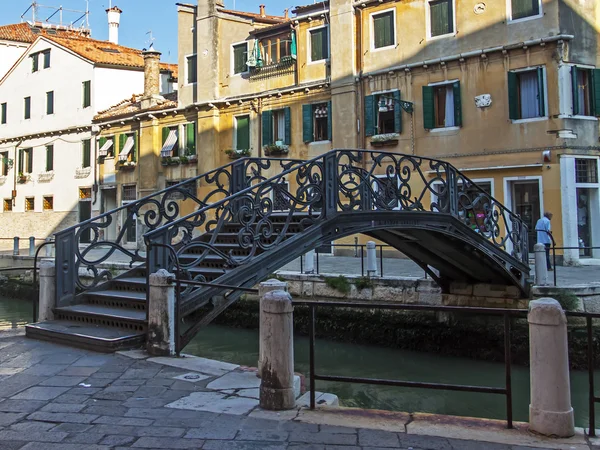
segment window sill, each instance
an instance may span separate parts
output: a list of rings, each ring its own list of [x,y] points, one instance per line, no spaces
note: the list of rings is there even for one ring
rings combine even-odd
[[[394,44],[383,47],[377,48],[371,47],[371,52],[377,52],[386,50],[395,49],[397,44],[395,42]]]
[[[315,145],[330,144],[331,142],[330,140],[326,139],[322,140],[312,141],[308,142],[308,145]]]
[[[443,127],[430,129],[429,131],[433,133],[448,132],[459,131],[460,129],[460,127],[456,126],[453,126],[449,127]]]
[[[511,120],[513,124],[520,124],[524,123],[537,122],[544,121],[548,120],[548,117],[546,116],[542,117],[538,117],[522,119]]]
[[[451,37],[455,37],[457,34],[456,32],[451,32],[453,33],[447,33],[442,35],[434,36],[428,36],[426,40],[429,42],[429,41],[433,41],[437,40]]]
[[[235,73],[231,73],[230,78],[241,78],[250,74],[250,71],[245,71],[243,72]],[[196,84],[195,82],[194,84]]]
[[[532,16],[530,16],[517,19],[508,19],[507,22],[509,24],[525,22],[532,20],[538,19],[543,17],[543,13]]]
[[[560,114],[558,116],[559,119],[569,119],[580,120],[595,121],[600,120],[596,117],[592,116],[576,115]]]
[[[325,58],[323,59],[312,61],[310,61],[306,64],[309,65],[314,65],[318,64],[329,63],[330,59],[329,58]]]

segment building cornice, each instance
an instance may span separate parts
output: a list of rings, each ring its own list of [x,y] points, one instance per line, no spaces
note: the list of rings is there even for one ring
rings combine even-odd
[[[54,137],[69,134],[76,134],[88,132],[92,131],[92,125],[87,125],[83,126],[76,126],[57,130],[47,131],[18,136],[4,138],[0,139],[0,144],[3,144],[15,142],[22,142],[27,140],[38,139],[46,137]]]

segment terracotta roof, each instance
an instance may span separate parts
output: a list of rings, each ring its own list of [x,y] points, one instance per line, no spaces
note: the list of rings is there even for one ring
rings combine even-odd
[[[125,116],[133,115],[142,112],[141,105],[142,94],[137,95],[133,95],[130,99],[126,99],[111,107],[103,111],[101,111],[94,117],[93,121],[101,121],[107,119],[113,119]],[[143,110],[146,111],[158,111],[166,109],[176,108],[178,105],[178,94],[176,90],[175,92],[164,95],[164,102],[150,108]]]
[[[258,13],[253,13],[240,11],[223,9],[219,9],[219,11],[228,14],[237,16],[248,19],[251,19],[258,22],[269,23],[283,22],[287,20],[284,16],[276,16],[268,15],[262,16]]]
[[[32,44],[40,35],[47,36],[67,36],[76,37],[89,34],[89,30],[83,30],[79,31],[53,27],[49,28],[45,28],[41,26],[37,27],[33,27],[29,24],[24,22],[23,23],[4,25],[0,27],[0,40],[5,40]]]
[[[328,8],[329,6],[329,1],[323,1],[315,3],[301,6],[294,7],[296,8],[292,11],[293,14],[297,14],[310,12],[314,10],[316,12],[318,12],[318,10],[323,10]]]

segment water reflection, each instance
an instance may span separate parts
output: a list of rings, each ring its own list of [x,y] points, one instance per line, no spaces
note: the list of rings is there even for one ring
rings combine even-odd
[[[32,304],[31,300],[24,300],[8,298],[0,298],[0,329],[5,329],[21,327],[30,322],[32,315]]]

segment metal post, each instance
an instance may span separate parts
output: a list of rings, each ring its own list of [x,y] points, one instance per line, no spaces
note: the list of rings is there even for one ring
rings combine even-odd
[[[546,249],[544,244],[535,244],[534,248],[535,262],[535,283],[539,286],[543,286],[547,284],[547,268]]]
[[[589,384],[589,437],[596,437],[595,428],[595,397],[594,374],[594,353],[593,338],[592,317],[586,317],[587,333],[588,370]]]
[[[362,245],[360,246],[361,252],[361,276],[365,277],[364,276],[364,246]]]
[[[380,277],[383,277],[383,245],[380,245]]]
[[[510,316],[505,311],[504,316],[504,335],[505,357],[505,376],[506,398],[507,422],[507,429],[513,429],[512,404],[512,390],[511,367],[511,356],[510,325]]]
[[[13,252],[13,256],[18,256],[19,254],[19,237],[14,237],[14,243]]]
[[[315,306],[311,304],[310,308],[309,329],[309,366],[310,394],[310,409],[314,410],[316,406],[315,395],[315,347]]]
[[[300,272],[301,274],[304,273],[303,266],[303,262],[304,258],[302,255],[300,258]]]
[[[358,257],[358,237],[354,237],[354,257]]]
[[[552,250],[553,254],[553,276],[554,286],[557,286],[557,277],[556,258],[556,253],[555,244],[553,240]]]
[[[318,274],[320,273],[319,264],[319,252],[316,252],[316,273]]]
[[[35,256],[35,237],[31,236],[30,238],[29,236],[29,256],[31,257]]]
[[[366,247],[367,245],[367,276],[369,277],[377,275],[376,246],[375,242],[371,241],[368,241]]]

